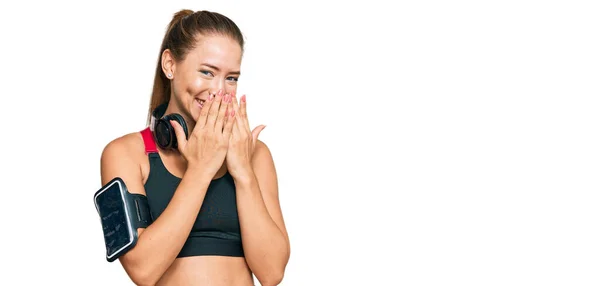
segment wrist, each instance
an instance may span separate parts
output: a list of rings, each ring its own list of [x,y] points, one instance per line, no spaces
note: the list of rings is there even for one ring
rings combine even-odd
[[[250,168],[245,168],[237,172],[231,172],[235,184],[238,185],[251,185],[252,183],[255,179],[255,175],[252,169]]]
[[[194,165],[188,165],[188,166],[184,174],[184,176],[189,177],[196,178],[194,179],[205,181],[209,181],[213,179],[214,173],[212,174],[208,172],[206,168],[202,168],[198,166]]]

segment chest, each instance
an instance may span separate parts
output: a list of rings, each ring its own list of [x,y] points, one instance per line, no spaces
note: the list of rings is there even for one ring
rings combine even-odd
[[[219,178],[212,180],[206,191],[203,202],[197,215],[192,228],[192,232],[215,231],[219,232],[236,233],[240,233],[239,221],[238,216],[235,185],[232,178],[228,172],[225,175]],[[181,179],[167,173],[162,174],[154,174],[146,183],[146,195],[148,199],[149,206],[154,219],[158,218],[168,206],[181,180]],[[198,194],[201,195],[202,190],[198,190]]]

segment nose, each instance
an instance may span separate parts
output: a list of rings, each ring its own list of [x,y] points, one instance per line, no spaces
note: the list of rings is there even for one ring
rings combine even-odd
[[[218,93],[219,90],[222,90],[224,95],[228,93],[232,93],[235,89],[231,86],[226,84],[226,79],[216,78],[212,81],[210,89],[211,93]]]

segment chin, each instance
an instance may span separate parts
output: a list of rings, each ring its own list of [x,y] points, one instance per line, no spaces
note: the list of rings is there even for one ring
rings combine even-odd
[[[199,112],[192,109],[192,110],[189,111],[190,118],[189,119],[189,120],[193,121],[189,123],[195,123],[197,120],[198,115],[199,117]]]
[[[197,117],[199,116],[202,108],[202,104],[199,104],[195,99],[192,103],[192,105],[188,111],[191,118],[191,121],[192,119],[195,123]]]

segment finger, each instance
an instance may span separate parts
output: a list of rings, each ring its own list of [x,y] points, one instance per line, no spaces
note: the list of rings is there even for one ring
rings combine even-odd
[[[174,120],[170,120],[171,125],[174,129],[177,141],[178,148],[181,153],[184,149],[187,142],[185,133],[182,126],[176,121]]]
[[[208,109],[208,114],[206,122],[206,126],[213,128],[214,128],[217,118],[221,104],[223,104],[224,95],[222,90],[219,90],[216,96],[213,100],[213,102],[209,110]]]
[[[238,128],[236,129],[240,132],[240,136],[242,134],[249,134],[250,132],[249,128],[246,127],[246,123],[244,122],[242,113],[240,112],[242,111],[240,103],[237,102],[237,99],[235,103],[235,108],[237,111],[235,118],[236,122],[234,128]]]
[[[210,94],[208,100],[204,102],[204,103],[200,111],[200,113],[197,119],[196,120],[196,125],[193,130],[199,130],[203,128],[206,124],[208,115],[210,109],[213,104],[215,96],[214,94]]]
[[[234,129],[233,128],[235,122],[234,118],[235,114],[235,111],[231,108],[229,108],[229,110],[226,114],[227,119],[223,130],[223,135],[226,140],[229,140],[231,137],[232,133]]]
[[[238,111],[239,105],[237,100],[237,96],[234,91],[234,93],[232,93],[232,99],[231,101],[232,107],[235,111],[236,109],[236,113],[240,112]]]
[[[235,114],[234,110],[235,92],[237,91],[233,90],[230,94],[230,97],[227,104],[227,107],[224,119],[223,128],[224,129],[227,122],[233,120]]]
[[[246,109],[247,104],[246,99],[246,95],[243,95],[240,100],[240,112],[243,122],[244,122],[247,129],[248,130],[250,130],[250,127],[248,118],[247,113],[247,107]]]
[[[255,150],[256,142],[258,141],[258,137],[261,132],[267,126],[263,125],[261,125],[257,127],[252,131],[252,150]]]
[[[216,131],[221,132],[223,128],[224,122],[225,118],[226,120],[228,107],[230,105],[231,97],[229,94],[226,94],[223,99],[218,112],[217,118],[215,123],[215,127],[214,127]]]
[[[232,119],[237,123],[234,123],[234,127],[233,125],[234,130],[241,131],[240,128],[240,124],[238,123],[237,122],[239,119],[239,107],[237,99],[237,96],[234,94],[232,101],[232,106],[235,111],[234,117]]]
[[[252,131],[252,135],[253,143],[255,143],[256,142],[260,133],[266,127],[265,125],[261,125],[257,127]]]
[[[243,130],[238,126],[240,125],[238,120],[235,118],[234,119],[234,124],[232,134],[232,139],[239,141],[242,136],[242,135]],[[240,114],[236,113],[235,117],[236,117],[240,116],[238,115]]]

